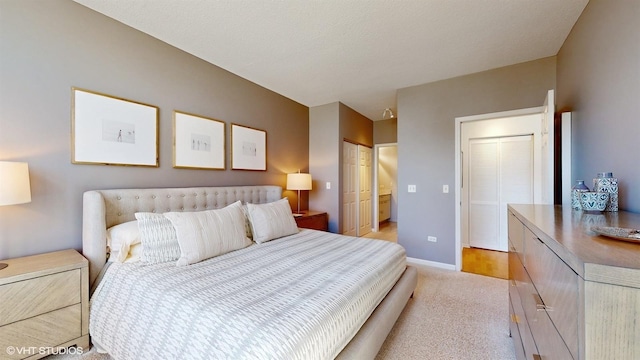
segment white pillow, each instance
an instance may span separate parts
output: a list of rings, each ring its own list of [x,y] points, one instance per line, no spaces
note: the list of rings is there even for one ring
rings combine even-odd
[[[107,244],[110,249],[110,254],[109,261],[116,262],[124,262],[129,255],[129,252],[132,245],[140,244],[140,234],[137,221],[130,221],[113,226],[107,229]]]
[[[245,228],[245,218],[240,200],[224,208],[213,210],[194,212],[175,212],[165,213],[164,216],[170,220],[176,231],[181,254],[176,264],[178,266],[182,266],[196,263],[200,261],[246,247],[251,245],[251,240],[246,237]]]
[[[253,237],[253,241],[257,243],[263,243],[281,237],[297,233],[299,231],[293,215],[287,198],[282,199],[274,202],[263,204],[247,204],[247,211],[251,226]]]
[[[153,264],[177,260],[180,256],[180,249],[175,229],[170,221],[166,217],[161,214],[151,213],[135,213],[135,216],[138,221],[138,226],[140,233],[140,237],[142,245],[142,261]]]

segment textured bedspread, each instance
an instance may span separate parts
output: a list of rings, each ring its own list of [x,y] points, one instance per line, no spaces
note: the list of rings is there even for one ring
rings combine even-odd
[[[93,342],[118,359],[333,359],[351,339],[405,270],[405,250],[397,244],[379,240],[363,239],[310,230],[302,230],[299,234],[256,245],[185,267],[177,267],[172,263],[151,265],[114,263],[109,267],[91,299],[90,332]]]

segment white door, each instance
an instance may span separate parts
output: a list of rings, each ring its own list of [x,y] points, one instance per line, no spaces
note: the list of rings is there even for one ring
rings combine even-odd
[[[469,210],[469,246],[494,250],[507,251],[507,203],[531,203],[533,199],[533,139],[532,135],[484,139],[469,139],[469,184],[468,188]]]
[[[343,227],[343,234],[353,236],[357,236],[357,184],[357,145],[347,142],[343,142]]]
[[[372,196],[372,189],[371,185],[372,179],[372,149],[362,145],[358,145],[359,162],[358,171],[359,186],[358,189],[358,201],[359,205],[358,220],[358,229],[357,236],[362,236],[371,232],[372,216],[372,204],[371,200]]]

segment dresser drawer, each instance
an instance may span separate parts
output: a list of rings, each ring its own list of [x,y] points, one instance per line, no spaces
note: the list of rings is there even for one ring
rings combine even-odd
[[[52,346],[65,343],[81,336],[81,304],[77,304],[57,310],[49,312],[41,315],[0,327],[0,358],[5,359],[21,359],[33,354],[16,353],[12,354],[5,353],[5,349],[11,346],[15,349],[24,349],[45,344]]]
[[[508,229],[509,251],[513,251],[519,256],[521,261],[524,263],[524,245],[523,241],[524,231],[524,226],[519,219],[515,217],[512,212],[508,212]]]
[[[0,326],[26,319],[54,310],[76,304],[81,302],[81,269],[67,271],[53,274],[7,284],[0,287]]]
[[[578,320],[579,276],[566,264],[534,234],[530,230],[525,228],[525,245],[526,269],[540,297],[541,302],[540,306],[547,310],[546,312],[569,348],[573,357],[578,358]]]

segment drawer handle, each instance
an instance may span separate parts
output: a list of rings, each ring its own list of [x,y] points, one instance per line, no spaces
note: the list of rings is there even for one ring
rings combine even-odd
[[[533,354],[532,356],[534,360],[543,360],[543,357],[541,355],[537,354]]]
[[[511,314],[511,320],[512,322],[518,324],[516,323],[520,323],[519,318],[517,315],[513,314]]]
[[[546,306],[543,302],[539,294],[536,293],[531,295],[533,295],[536,306],[536,311],[543,311],[548,310]]]

